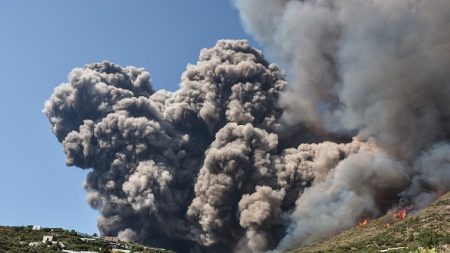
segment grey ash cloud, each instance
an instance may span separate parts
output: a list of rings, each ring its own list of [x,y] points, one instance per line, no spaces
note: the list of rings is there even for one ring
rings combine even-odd
[[[449,136],[450,60],[449,2],[445,0],[418,1],[307,0],[301,1],[235,0],[245,27],[279,60],[288,66],[287,78],[278,66],[267,61],[259,50],[253,48],[244,40],[220,40],[214,47],[201,50],[198,62],[187,67],[179,89],[173,92],[152,89],[149,72],[141,68],[119,66],[109,62],[90,64],[72,71],[67,82],[57,87],[43,108],[56,137],[63,145],[67,165],[90,170],[83,185],[88,193],[87,202],[99,211],[98,226],[103,234],[185,252],[279,252],[328,237],[352,226],[364,217],[376,217],[405,202],[414,206],[414,211],[424,207],[440,194],[450,190]]]
[[[283,250],[327,237],[353,225],[361,214],[367,212],[377,215],[381,214],[401,197],[419,209],[427,205],[433,199],[450,189],[450,179],[447,159],[449,143],[450,108],[447,102],[450,98],[450,2],[445,0],[400,0],[396,1],[378,0],[285,0],[281,1],[261,0],[234,0],[243,23],[248,32],[255,36],[277,60],[288,66],[288,85],[278,101],[283,109],[283,122],[294,126],[303,124],[313,131],[354,135],[365,143],[365,148],[343,160],[335,167],[323,182],[315,183],[298,198],[289,231],[277,248]]]

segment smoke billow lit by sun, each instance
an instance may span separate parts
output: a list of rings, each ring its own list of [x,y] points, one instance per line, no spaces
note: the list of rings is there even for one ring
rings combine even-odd
[[[279,252],[331,236],[358,223],[362,217],[377,217],[400,205],[414,206],[412,211],[419,210],[450,189],[450,34],[450,2],[446,0],[302,0],[234,0],[245,27],[287,70],[287,79],[277,65],[267,62],[261,52],[249,46],[247,41],[221,40],[212,48],[202,50],[197,64],[188,66],[183,74],[180,88],[175,91],[153,90],[148,72],[141,68],[123,67],[107,62],[86,65],[71,72],[67,83],[60,85],[45,105],[44,112],[50,120],[54,134],[63,145],[67,165],[90,170],[84,183],[89,204],[100,211],[98,226],[103,234],[117,236],[122,240],[137,241],[150,245],[174,249],[180,252]]]

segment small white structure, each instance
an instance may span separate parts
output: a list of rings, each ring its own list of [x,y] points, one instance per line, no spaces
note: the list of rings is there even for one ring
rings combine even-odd
[[[96,241],[96,239],[94,238],[80,238],[80,240],[85,242],[88,241]]]
[[[116,237],[104,236],[103,238],[105,241],[118,243],[119,241],[118,237]]]
[[[42,243],[51,242],[53,241],[53,236],[46,235],[48,236],[44,235],[42,241]]]
[[[33,247],[39,246],[41,243],[42,242],[30,242],[28,245],[28,246]]]
[[[118,249],[112,249],[112,252],[115,253],[130,253],[131,251],[132,250]]]
[[[91,251],[80,251],[66,250],[62,250],[62,252],[67,253],[97,253],[99,252]]]
[[[33,225],[32,230],[41,230],[41,226],[34,226]]]

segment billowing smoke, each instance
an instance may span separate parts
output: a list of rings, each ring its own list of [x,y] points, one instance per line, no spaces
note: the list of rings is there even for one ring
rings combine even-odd
[[[276,65],[268,63],[260,52],[250,47],[246,41],[219,41],[214,48],[203,50],[197,65],[190,65],[182,76],[181,88],[175,92],[152,90],[149,73],[142,69],[131,67],[124,68],[108,62],[87,65],[72,71],[68,82],[56,88],[44,110],[53,127],[53,131],[64,147],[67,165],[91,169],[85,181],[89,204],[100,211],[98,226],[104,235],[117,235],[123,240],[131,240],[182,251],[186,249],[222,252],[250,248],[255,252],[275,247],[286,227],[284,216],[291,211],[299,194],[319,175],[323,177],[340,160],[357,149],[359,144],[303,144],[296,148],[281,149],[279,134],[284,130],[280,122],[282,111],[277,105],[279,95],[286,85],[283,74]]]
[[[362,150],[339,163],[323,182],[316,183],[300,196],[291,217],[292,223],[278,248],[284,250],[332,235],[353,224],[364,210],[376,215],[401,197],[403,202],[412,202],[417,210],[425,206],[438,195],[450,190],[449,146],[450,128],[450,28],[450,2],[446,0],[286,0],[235,0],[245,28],[259,40],[277,60],[288,66],[289,84],[278,101],[283,109],[283,122],[294,126],[303,125],[313,130],[345,134],[355,133],[361,139],[374,143],[378,152],[367,152]]]
[[[397,0],[307,0],[303,1],[237,0],[236,4],[246,27],[276,57],[288,66],[288,83],[278,66],[267,62],[261,52],[249,46],[247,41],[220,40],[213,48],[202,50],[197,64],[188,66],[182,77],[181,87],[175,92],[153,90],[148,72],[141,68],[119,66],[108,62],[90,64],[72,71],[67,82],[56,88],[44,109],[56,136],[63,145],[67,164],[90,170],[85,182],[89,204],[100,211],[98,226],[103,234],[184,252],[249,252],[282,251],[328,237],[352,226],[363,217],[376,217],[397,206],[407,204],[419,209],[450,188],[450,146],[449,142],[450,110],[445,104],[450,97],[450,3],[446,0]]]

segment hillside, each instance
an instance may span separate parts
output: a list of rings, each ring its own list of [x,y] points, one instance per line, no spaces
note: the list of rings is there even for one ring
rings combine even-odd
[[[368,221],[327,240],[309,245],[290,252],[291,253],[321,252],[414,252],[419,248],[434,248],[439,252],[450,252],[450,193],[447,193],[427,208],[421,211],[417,215],[403,219],[392,214],[388,214],[378,219]],[[133,252],[152,253],[169,253],[174,252],[161,249],[149,248],[138,244],[122,242],[114,238],[107,238],[97,237],[57,228],[42,228],[35,231],[32,226],[22,227],[8,227],[0,226],[0,248],[2,253],[20,253],[24,252],[31,253],[80,252],[120,252],[129,253]],[[42,244],[44,236],[52,236],[51,241]]]
[[[24,252],[31,253],[46,253],[69,252],[92,252],[106,253],[113,252],[130,253],[134,252],[149,253],[170,253],[172,252],[161,249],[150,248],[137,244],[118,241],[117,238],[109,237],[104,238],[78,233],[72,230],[70,231],[57,228],[37,228],[33,229],[33,226],[21,227],[10,227],[0,226],[0,253],[20,253]],[[44,236],[49,240],[43,243]]]
[[[439,252],[450,252],[450,192],[441,197],[430,206],[422,210],[416,215],[403,219],[396,217],[392,214],[388,214],[378,219],[369,221],[365,224],[361,224],[330,239],[309,245],[293,251],[290,253],[315,252],[405,252],[413,252],[420,248],[434,248]]]

